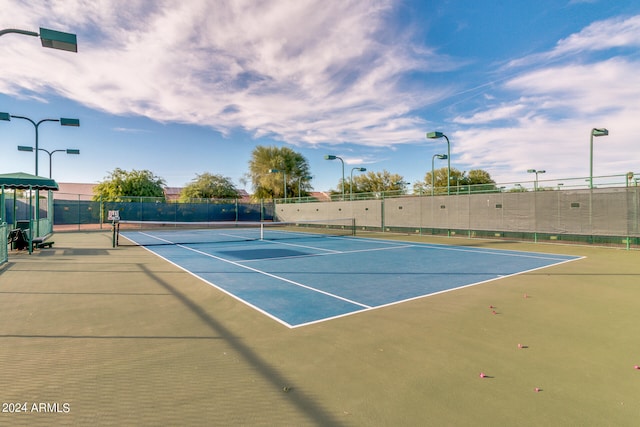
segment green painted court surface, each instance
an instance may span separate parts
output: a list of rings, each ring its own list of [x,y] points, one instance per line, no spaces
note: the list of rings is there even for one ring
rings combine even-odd
[[[112,248],[109,233],[57,233],[55,247],[28,254],[10,254],[10,262],[0,270],[0,399],[4,402],[69,402],[70,413],[0,413],[1,425],[324,425],[585,426],[636,426],[640,415],[640,401],[640,343],[635,332],[640,321],[640,252],[607,248],[527,244],[459,239],[425,239],[420,242],[575,256],[581,259],[457,290],[291,330],[140,247]]]

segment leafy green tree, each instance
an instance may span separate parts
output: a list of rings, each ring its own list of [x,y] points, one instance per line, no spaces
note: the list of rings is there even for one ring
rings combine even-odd
[[[476,169],[474,170],[470,170],[467,175],[465,185],[471,186],[470,191],[473,192],[491,192],[498,191],[495,181],[493,180],[488,172],[480,169]]]
[[[513,188],[509,189],[508,192],[527,192],[527,189],[521,185],[520,184],[516,184]]]
[[[485,192],[498,191],[495,185],[495,181],[491,178],[489,173],[481,169],[471,170],[468,172],[462,172],[455,168],[451,168],[450,175],[451,180],[449,187],[452,192]],[[447,168],[436,169],[433,178],[431,172],[426,173],[424,181],[415,183],[413,188],[414,193],[423,194],[430,194],[433,188],[434,194],[446,194],[447,190]]]
[[[302,155],[287,147],[265,146],[256,146],[253,151],[249,164],[249,171],[246,178],[251,180],[253,188],[253,197],[258,199],[279,198],[284,198],[284,179],[286,176],[286,187],[287,191],[286,198],[300,195],[304,196],[311,188],[309,167],[307,159]]]
[[[434,194],[447,194],[447,169],[445,166],[444,168],[436,169],[433,178],[431,170],[426,173],[424,181],[415,183],[413,189],[414,193],[421,194],[429,194],[433,191]],[[462,172],[455,168],[451,168],[450,175],[451,180],[449,187],[455,189],[457,185],[465,185],[465,172]]]
[[[202,174],[197,174],[195,179],[182,189],[179,200],[181,202],[187,202],[193,199],[207,199],[216,198],[220,199],[227,198],[237,198],[240,194],[229,178],[224,177],[218,174],[204,173]]]
[[[156,176],[150,171],[146,170],[137,170],[127,171],[117,168],[94,188],[94,200],[111,201],[121,201],[129,197],[164,197],[165,180]]]
[[[380,194],[384,192],[393,192],[400,193],[404,192],[404,186],[403,177],[398,174],[393,174],[384,169],[382,172],[376,172],[370,171],[365,174],[353,175],[353,193],[373,193]],[[352,183],[348,182],[345,185],[345,193],[350,195]],[[342,189],[341,182],[339,186],[340,193]]]

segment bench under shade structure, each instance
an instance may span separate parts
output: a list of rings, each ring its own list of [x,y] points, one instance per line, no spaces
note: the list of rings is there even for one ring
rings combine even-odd
[[[34,248],[38,248],[51,247],[54,242],[48,239],[52,232],[52,227],[49,227],[45,230],[40,230],[39,217],[39,197],[36,195],[35,218],[33,217],[34,213],[34,206],[30,206],[28,210],[28,218],[19,221],[14,217],[7,228],[6,240],[8,244],[12,244],[12,248],[18,249],[18,246],[23,246],[25,242],[30,254]],[[39,192],[40,191],[58,191],[59,187],[55,180],[21,172],[8,174],[0,174],[0,224],[7,223],[5,199],[5,190],[27,190]],[[13,196],[13,203],[16,204],[16,198]],[[15,205],[12,212],[16,212]],[[30,205],[32,200],[30,197]],[[47,215],[51,215],[50,211]]]

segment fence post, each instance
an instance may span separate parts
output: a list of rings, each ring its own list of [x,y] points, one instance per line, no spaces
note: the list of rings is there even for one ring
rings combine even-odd
[[[385,207],[384,192],[382,193],[381,206],[381,230],[384,234],[385,230]]]

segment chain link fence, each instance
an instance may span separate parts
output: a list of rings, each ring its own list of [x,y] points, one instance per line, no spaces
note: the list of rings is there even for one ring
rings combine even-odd
[[[78,230],[102,228],[108,223],[108,211],[118,211],[120,219],[134,221],[187,222],[234,221],[272,221],[274,214],[274,204],[271,200],[254,203],[237,199],[216,200],[212,199],[193,200],[188,203],[169,202],[162,198],[131,197],[120,201],[95,201],[92,196],[86,195],[61,194],[56,194],[53,207],[54,213],[54,226],[56,230]]]

